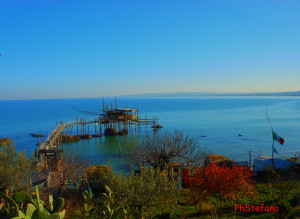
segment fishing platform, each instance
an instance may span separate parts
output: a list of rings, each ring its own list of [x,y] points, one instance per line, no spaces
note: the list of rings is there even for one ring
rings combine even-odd
[[[57,162],[61,157],[61,153],[63,152],[62,145],[63,141],[78,141],[81,139],[89,139],[93,137],[100,137],[104,135],[107,136],[112,136],[123,135],[140,131],[143,124],[146,128],[150,125],[154,132],[155,131],[163,126],[158,125],[159,117],[153,117],[153,119],[145,118],[140,118],[138,109],[132,108],[119,108],[115,99],[115,104],[105,105],[103,100],[103,106],[102,113],[98,113],[79,110],[73,107],[77,111],[86,114],[99,116],[98,118],[90,119],[77,119],[73,121],[56,123],[56,126],[47,137],[45,141],[41,142],[39,141],[38,148],[35,154],[38,159],[38,165],[41,170],[50,170],[52,166],[56,166]],[[90,134],[92,131],[92,126],[94,126],[94,134]]]

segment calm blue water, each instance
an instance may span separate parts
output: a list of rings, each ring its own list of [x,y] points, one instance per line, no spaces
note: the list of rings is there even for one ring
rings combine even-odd
[[[197,138],[201,147],[212,153],[222,154],[237,161],[248,160],[249,149],[254,156],[271,154],[272,141],[270,128],[265,113],[266,106],[268,106],[269,115],[274,129],[286,141],[283,147],[276,142],[275,146],[278,152],[277,157],[286,158],[300,152],[300,98],[284,97],[280,98],[246,97],[210,97],[208,98],[155,98],[133,99],[118,99],[117,104],[121,107],[129,106],[138,108],[141,117],[147,114],[147,118],[159,117],[159,123],[165,127],[158,132],[169,131],[177,129]],[[93,118],[95,117],[82,114],[72,109],[72,107],[88,111],[99,112],[102,108],[102,99],[69,99],[67,100],[37,100],[15,101],[0,101],[0,137],[10,137],[15,143],[19,151],[25,149],[28,154],[35,150],[38,139],[31,137],[29,133],[37,133],[48,134],[55,126],[57,121],[70,121],[79,118]],[[90,159],[97,163],[105,164],[110,160],[115,167],[119,166],[122,162],[118,155],[119,151],[119,143],[124,149],[136,143],[146,132],[145,127],[140,134],[119,137],[95,138],[74,143],[65,144],[66,151],[72,151],[79,153],[82,157]],[[115,100],[105,99],[107,105]],[[94,126],[91,126],[90,131],[94,131]],[[152,129],[148,129],[148,133],[152,133]],[[240,138],[238,134],[244,135]],[[208,137],[200,137],[204,135]]]

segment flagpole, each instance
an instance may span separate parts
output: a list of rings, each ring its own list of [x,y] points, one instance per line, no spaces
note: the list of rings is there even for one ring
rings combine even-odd
[[[274,143],[273,132],[273,128],[270,121],[268,114],[267,107],[266,108],[266,115],[268,119],[269,123],[272,133],[272,166],[275,171],[274,156]]]
[[[273,138],[272,147],[272,165],[274,170],[275,170],[274,157],[274,144],[273,131],[273,127],[272,130],[272,140]]]

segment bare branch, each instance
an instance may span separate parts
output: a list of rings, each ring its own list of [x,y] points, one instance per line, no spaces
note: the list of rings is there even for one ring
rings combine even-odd
[[[134,147],[129,151],[129,155],[128,157],[130,164],[137,167],[146,165],[153,166],[156,170],[156,168],[163,169],[170,164],[176,162],[180,163],[185,166],[198,166],[202,164],[206,157],[206,153],[200,149],[199,145],[195,139],[187,135],[185,135],[181,132],[176,130],[171,133],[166,132],[161,134],[156,135],[152,137],[147,136],[142,140],[138,146]]]

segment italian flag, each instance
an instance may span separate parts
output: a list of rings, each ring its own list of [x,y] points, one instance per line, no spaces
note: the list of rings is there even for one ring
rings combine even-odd
[[[273,140],[279,142],[282,146],[284,143],[284,139],[282,138],[277,134],[273,131],[272,135],[273,133]]]

